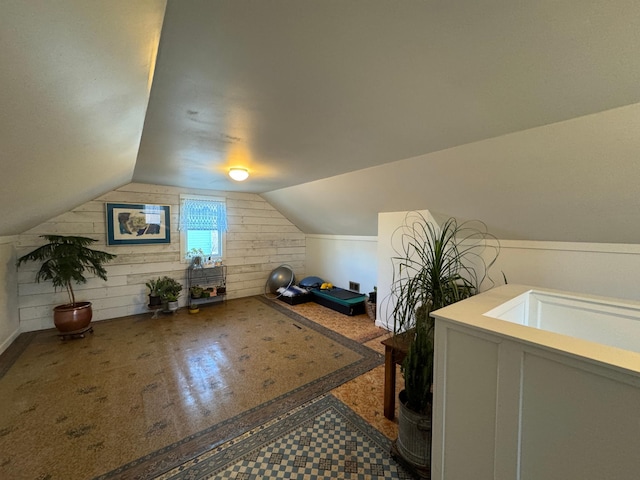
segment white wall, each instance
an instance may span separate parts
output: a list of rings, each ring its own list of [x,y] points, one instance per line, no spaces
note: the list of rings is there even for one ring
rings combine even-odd
[[[555,289],[635,300],[640,300],[640,245],[554,242],[501,241],[501,251],[492,274],[498,285],[503,283],[501,271],[505,273],[508,283],[532,285]]]
[[[18,237],[0,237],[0,279],[2,279],[2,287],[0,290],[0,354],[7,349],[11,342],[20,334],[18,311],[18,302],[17,298],[18,288],[18,278],[16,264],[16,256],[14,244]]]
[[[91,277],[87,284],[76,287],[77,300],[93,302],[94,321],[147,312],[148,293],[144,282],[159,276],[170,275],[185,284],[186,263],[180,254],[178,225],[179,195],[185,193],[227,197],[228,228],[224,263],[228,266],[227,289],[229,299],[264,293],[264,286],[270,270],[284,263],[290,264],[298,274],[305,274],[305,236],[260,196],[252,194],[188,189],[140,184],[129,184],[50,220],[20,235],[17,244],[17,257],[43,243],[38,235],[47,234],[82,235],[100,240],[93,246],[119,255],[115,260],[107,264],[108,278],[107,282]],[[105,202],[171,205],[171,244],[106,246]],[[68,302],[66,292],[54,292],[51,282],[38,284],[33,282],[39,265],[31,263],[21,267],[18,276],[18,303],[21,332],[53,327],[51,310],[56,305]],[[187,296],[184,290],[179,303],[185,306]]]
[[[640,300],[640,245],[515,241],[500,241],[501,250],[496,263],[489,272],[496,286],[504,284],[502,273],[506,274],[507,282],[599,295]],[[371,270],[369,283],[360,282],[364,293],[375,284],[378,288],[378,308],[376,324],[391,331],[393,327],[388,300],[392,277],[391,258],[394,254],[391,245],[391,234],[402,223],[407,212],[381,212],[378,217],[378,237],[352,237],[321,235],[307,235],[307,270],[309,275],[317,275],[341,286],[351,280],[360,281],[353,274],[364,266]],[[422,214],[433,221],[437,220],[426,210],[421,210]],[[483,290],[491,287],[486,281]],[[376,247],[370,244],[375,241]]]
[[[317,276],[339,287],[348,289],[350,280],[360,284],[360,292],[367,294],[376,286],[377,270],[377,237],[363,236],[306,235],[306,269],[309,275]],[[296,272],[298,282],[302,279]]]

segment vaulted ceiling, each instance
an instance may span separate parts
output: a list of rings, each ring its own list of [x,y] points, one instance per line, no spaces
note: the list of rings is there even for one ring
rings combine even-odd
[[[481,219],[501,238],[539,240],[638,243],[640,224],[637,189],[640,147],[640,3],[634,0],[582,0],[522,2],[507,0],[465,0],[449,2],[430,0],[272,0],[265,2],[246,0],[113,0],[109,2],[17,0],[0,4],[0,89],[1,235],[13,235],[130,181],[204,189],[252,192],[263,196],[307,233],[376,235],[377,212],[426,208],[445,215]],[[236,165],[248,168],[252,176],[242,184],[228,179],[227,170]]]

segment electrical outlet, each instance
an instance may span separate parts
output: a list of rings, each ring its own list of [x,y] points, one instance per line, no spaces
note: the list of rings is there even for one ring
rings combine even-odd
[[[360,284],[356,282],[350,281],[349,282],[349,290],[359,293],[360,291]]]

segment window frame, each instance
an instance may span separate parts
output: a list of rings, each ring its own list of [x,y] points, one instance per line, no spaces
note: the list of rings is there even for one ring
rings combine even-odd
[[[180,194],[179,215],[182,215],[182,200],[186,199],[199,200],[215,201],[223,203],[227,206],[227,197],[184,194]],[[187,257],[187,231],[181,229],[179,230],[180,236],[180,246],[181,262],[187,264],[191,262]],[[220,241],[221,255],[215,258],[220,260],[224,257],[226,250],[226,231],[219,231]],[[181,225],[179,221],[177,225]]]

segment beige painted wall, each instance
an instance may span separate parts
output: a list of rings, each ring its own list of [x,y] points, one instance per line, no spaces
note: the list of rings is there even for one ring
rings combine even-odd
[[[84,235],[100,240],[94,247],[118,254],[116,260],[107,264],[108,278],[107,282],[91,277],[87,284],[76,287],[76,298],[93,302],[94,321],[147,312],[148,293],[144,282],[162,275],[170,275],[185,284],[187,265],[180,254],[178,223],[179,195],[184,193],[227,197],[228,229],[224,262],[228,267],[227,287],[228,299],[264,293],[264,285],[270,271],[284,263],[291,265],[297,276],[305,274],[305,236],[266,201],[257,195],[252,194],[188,189],[132,183],[99,197],[36,227],[19,236],[16,247],[18,257],[42,243],[39,234]],[[171,205],[171,244],[143,245],[106,247],[106,227],[105,202],[128,203],[146,203]],[[68,302],[66,292],[55,292],[50,282],[34,284],[35,272],[39,266],[33,263],[21,267],[18,273],[18,305],[21,332],[53,327],[51,309],[56,305]],[[187,303],[184,290],[180,300],[181,307]],[[0,256],[6,253],[0,248]]]
[[[14,243],[18,237],[0,237],[0,279],[2,279],[2,288],[0,288],[0,353],[2,353],[20,333],[18,311],[18,302],[17,298],[18,286],[18,278],[16,266],[16,257]]]

